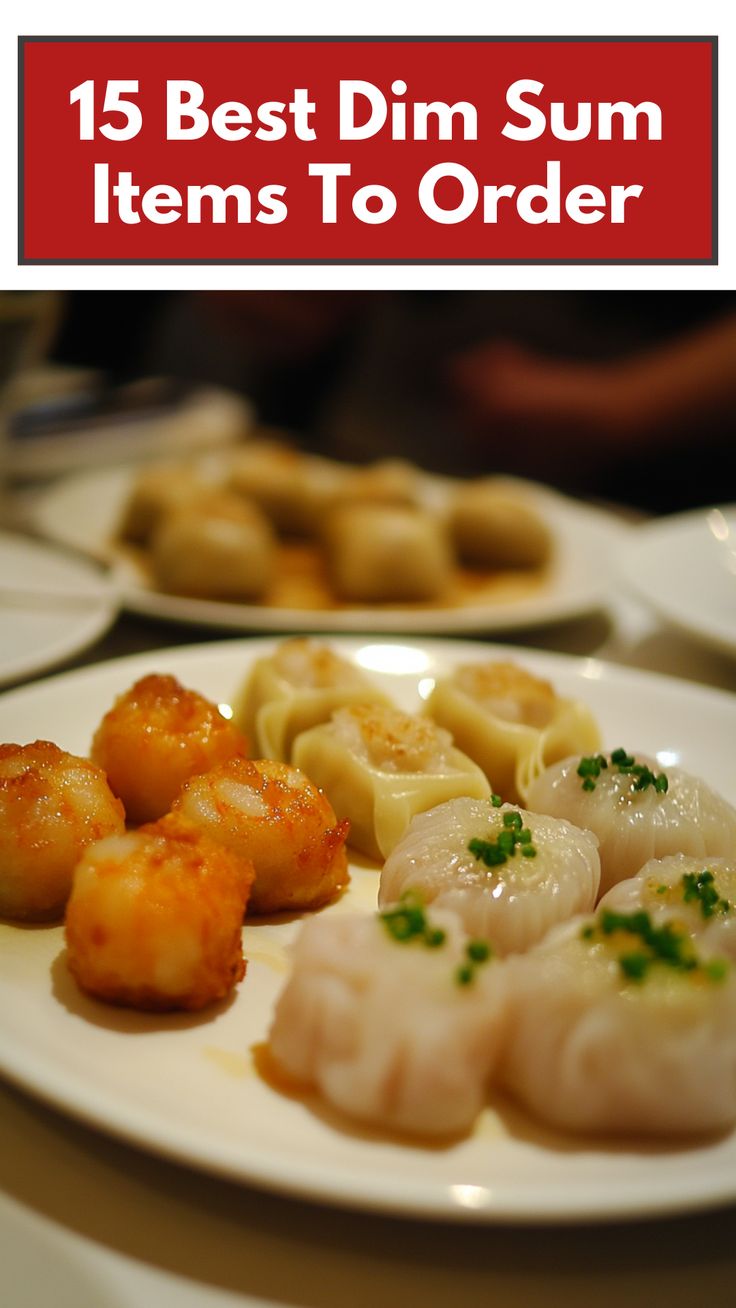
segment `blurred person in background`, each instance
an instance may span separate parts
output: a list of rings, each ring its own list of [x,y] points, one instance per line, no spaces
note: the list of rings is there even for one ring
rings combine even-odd
[[[536,478],[567,492],[659,513],[732,498],[725,463],[736,429],[736,300],[727,293],[678,292],[236,292],[81,293],[71,297],[54,353],[62,361],[103,367],[117,379],[149,373],[230,386],[252,397],[263,424],[284,429],[309,448],[358,463],[384,457],[407,457],[434,471],[466,475],[501,472]]]

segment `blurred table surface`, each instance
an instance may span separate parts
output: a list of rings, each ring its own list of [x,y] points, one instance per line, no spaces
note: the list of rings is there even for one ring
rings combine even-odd
[[[51,1303],[56,1308],[102,1308],[150,1304],[201,1307],[222,1304],[300,1308],[448,1307],[462,1303],[493,1303],[508,1308],[606,1308],[616,1306],[729,1304],[736,1298],[736,1206],[672,1219],[596,1225],[552,1226],[455,1225],[338,1210],[265,1193],[191,1171],[123,1145],[69,1119],[8,1084],[0,1084],[0,1304],[9,1308]],[[508,636],[509,643],[607,659],[736,691],[736,661],[710,651],[667,629],[623,596],[613,596],[606,611],[560,625]],[[69,666],[155,649],[218,639],[217,634],[121,615],[111,632]]]

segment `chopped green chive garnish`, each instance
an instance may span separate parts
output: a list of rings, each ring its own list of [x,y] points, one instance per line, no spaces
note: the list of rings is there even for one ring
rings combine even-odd
[[[728,914],[732,908],[731,903],[719,895],[713,874],[710,870],[705,869],[699,873],[687,873],[683,875],[682,880],[683,896],[684,902],[698,902],[703,918],[709,918],[717,913]]]
[[[684,930],[670,922],[655,927],[648,912],[640,909],[627,914],[604,909],[599,912],[596,922],[586,924],[581,931],[581,938],[587,941],[622,934],[629,936],[634,947],[619,954],[618,961],[620,970],[627,980],[642,982],[655,964],[662,964],[681,972],[697,972],[711,981],[722,981],[727,974],[728,966],[725,960],[718,959],[703,963],[696,954],[692,939]]]
[[[502,797],[498,794],[492,792],[490,799],[492,806],[497,807],[501,807],[503,803]]]
[[[605,757],[601,754],[591,756],[587,756],[580,759],[577,769],[577,774],[583,779],[582,788],[587,791],[591,791],[595,789],[596,781],[599,777],[602,770],[607,769],[608,763]]]
[[[466,960],[458,966],[455,972],[455,979],[458,985],[467,986],[473,982],[477,967],[488,961],[492,956],[492,949],[488,942],[478,939],[473,939],[467,943],[465,950]]]
[[[439,948],[446,943],[446,933],[443,929],[430,926],[422,901],[408,891],[396,905],[385,910],[378,915],[393,940],[399,943],[417,942],[429,948]],[[455,970],[455,979],[458,985],[466,986],[473,982],[477,967],[491,959],[493,952],[489,943],[480,939],[471,939],[465,946],[465,959]]]
[[[633,789],[640,792],[651,786],[659,794],[667,793],[668,788],[668,779],[665,773],[656,774],[646,765],[637,763],[634,757],[626,752],[622,747],[611,752],[610,759],[611,764],[621,775],[630,775],[633,779]],[[576,772],[582,779],[582,789],[589,792],[594,790],[601,771],[607,769],[609,765],[605,756],[600,754],[581,758]]]
[[[434,928],[429,925],[423,905],[416,897],[408,893],[402,897],[399,904],[384,911],[379,915],[390,935],[398,942],[418,941],[431,948],[437,948],[445,942],[446,934],[441,928]]]
[[[518,852],[525,858],[533,858],[537,853],[529,827],[524,827],[521,814],[517,811],[507,811],[502,816],[502,829],[495,839],[472,838],[467,847],[477,860],[482,862],[488,867],[495,867],[504,864]]]

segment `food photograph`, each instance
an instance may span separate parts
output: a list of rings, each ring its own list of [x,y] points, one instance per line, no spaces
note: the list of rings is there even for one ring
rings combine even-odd
[[[736,300],[726,291],[2,291],[0,292],[0,1247],[10,1305],[371,1308],[377,1303],[445,1308],[465,1298],[523,1307],[729,1303],[736,1196],[736,506],[729,454],[736,434]]]

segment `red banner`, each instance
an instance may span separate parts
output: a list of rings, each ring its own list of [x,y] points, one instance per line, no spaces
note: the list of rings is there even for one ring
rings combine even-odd
[[[715,41],[709,38],[333,40],[23,38],[21,42],[20,263],[196,262],[442,262],[715,262]]]

